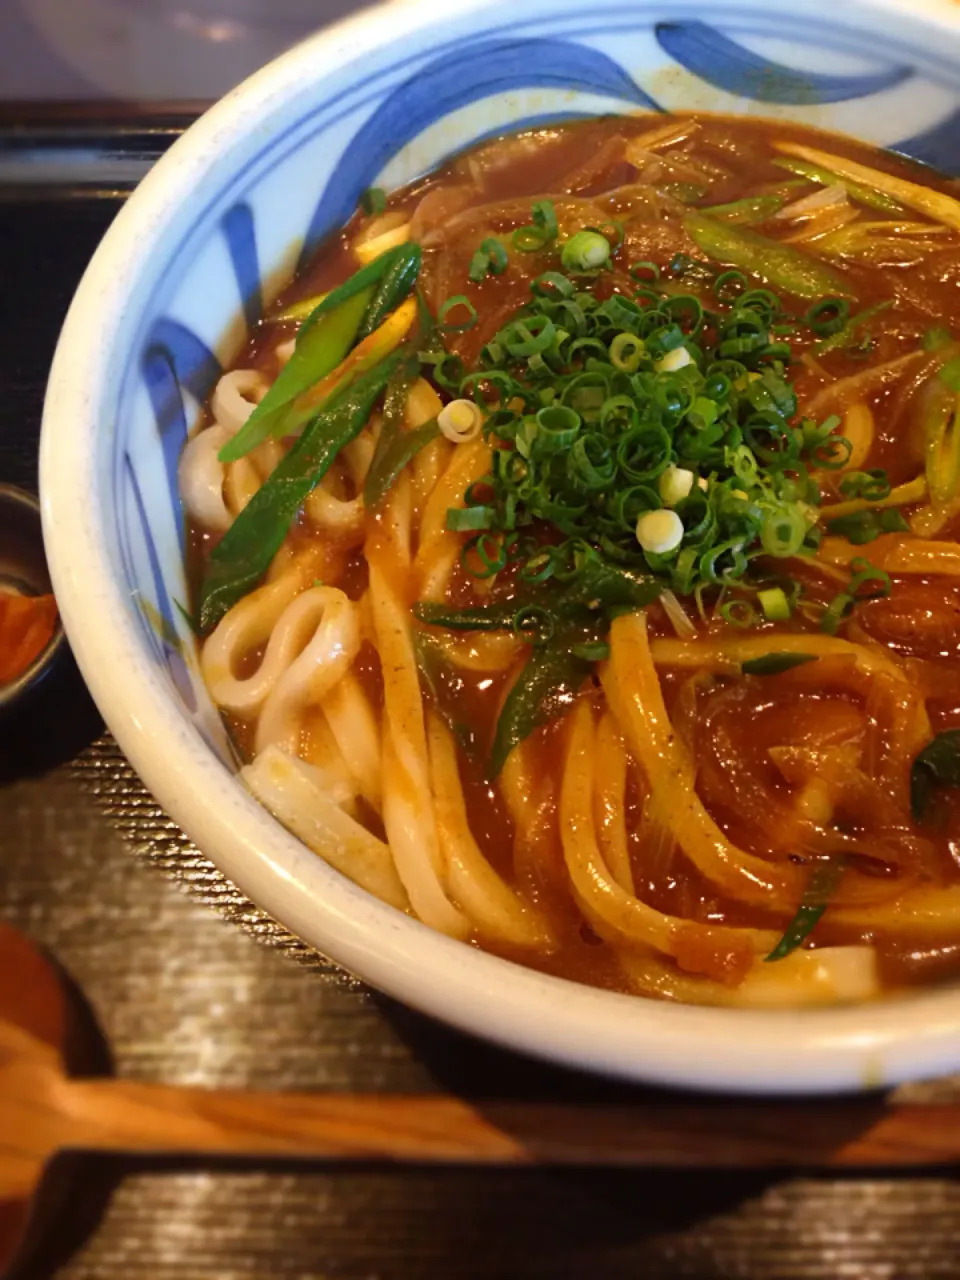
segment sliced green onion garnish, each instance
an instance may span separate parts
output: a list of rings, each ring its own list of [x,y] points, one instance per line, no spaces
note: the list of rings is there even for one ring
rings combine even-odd
[[[556,238],[559,228],[554,206],[550,199],[533,203],[532,209],[532,224],[515,229],[512,238],[513,245],[519,252],[533,252],[543,249]]]
[[[460,561],[464,569],[472,576],[483,579],[491,577],[506,567],[508,560],[507,550],[503,541],[488,532],[481,532],[466,542],[461,550]]]
[[[595,231],[584,230],[578,232],[565,242],[561,251],[561,263],[566,271],[587,271],[596,269],[606,264],[610,257],[610,245],[605,236]]]
[[[438,313],[438,324],[442,331],[449,332],[462,332],[470,329],[477,321],[477,313],[475,307],[465,295],[456,295],[446,300],[441,306]],[[467,313],[467,318],[462,321],[448,321],[447,317],[450,313],[461,309]]]
[[[836,594],[829,604],[821,617],[820,624],[821,630],[830,635],[836,634],[841,622],[849,615],[855,604],[854,596],[847,591],[843,591]]]
[[[772,621],[780,621],[788,619],[791,615],[791,607],[786,595],[782,588],[774,587],[758,591],[758,599],[766,619]]]
[[[731,303],[748,288],[749,282],[746,276],[741,272],[734,270],[729,270],[718,275],[713,285],[713,291],[717,299],[723,303]]]
[[[572,645],[572,651],[574,655],[586,661],[593,662],[606,660],[610,654],[610,644],[603,641],[594,641]]]
[[[496,276],[502,274],[507,268],[509,261],[507,252],[501,241],[492,237],[484,240],[478,250],[473,254],[468,272],[470,280],[476,283],[482,282],[488,274]]]
[[[805,322],[815,335],[822,338],[831,336],[843,329],[850,315],[850,303],[845,297],[826,297],[813,304],[806,313]]]
[[[632,265],[629,270],[630,277],[643,284],[656,284],[660,279],[661,272],[659,266],[651,261],[642,261]]]
[[[952,342],[953,338],[950,330],[944,327],[936,326],[927,330],[923,335],[922,344],[925,351],[933,352]]]
[[[382,188],[374,187],[364,191],[360,199],[362,211],[368,215],[379,215],[384,212],[386,205],[386,194]]]
[[[451,508],[447,510],[446,528],[454,532],[475,531],[489,530],[495,522],[495,513],[492,507],[481,505],[474,505],[463,508]]]
[[[863,545],[872,541],[879,536],[882,531],[893,531],[882,528],[880,518],[875,511],[866,510],[839,517],[827,523],[827,531],[833,536],[844,537],[854,545]],[[890,509],[893,513],[902,519],[896,509]],[[909,527],[903,520],[903,528]]]
[[[719,609],[719,613],[728,624],[744,629],[755,625],[757,621],[756,611],[749,601],[742,599],[735,599],[723,603]]]
[[[443,352],[424,352],[434,382],[456,398],[469,398],[482,408],[492,457],[489,472],[450,513],[448,527],[466,534],[461,561],[471,576],[490,577],[509,565],[516,608],[546,606],[590,572],[636,575],[654,597],[663,587],[696,599],[703,618],[710,607],[733,627],[792,616],[800,589],[790,578],[766,579],[758,557],[812,555],[822,535],[817,519],[821,498],[815,472],[845,467],[853,449],[834,416],[821,423],[798,418],[784,305],[774,289],[754,287],[745,271],[722,271],[691,261],[672,263],[669,271],[713,283],[716,299],[706,311],[699,281],[694,292],[681,292],[674,281],[662,288],[656,263],[624,264],[637,282],[636,290],[599,296],[583,283],[591,259],[571,250],[593,244],[607,262],[614,228],[582,228],[557,249],[556,267],[535,276],[526,302],[490,336],[469,373]],[[577,629],[563,641],[568,659],[581,661],[573,646],[601,645],[618,602],[593,589],[567,618]],[[824,613],[824,627],[834,630],[859,601],[886,589],[874,570],[853,566],[854,582]],[[530,224],[514,233],[526,248],[546,248],[556,234],[553,206],[539,201]],[[843,477],[843,496],[881,502],[888,482],[882,472],[860,470]],[[810,322],[828,328],[851,323],[845,298],[814,296]],[[462,296],[445,302],[438,319],[449,332],[466,328],[476,311]],[[473,275],[489,274],[483,241]],[[526,619],[525,633],[542,631]]]
[[[763,548],[768,554],[781,558],[795,555],[802,543],[807,532],[808,524],[797,505],[791,504],[767,513],[762,522],[760,530],[760,538]]]
[[[513,617],[513,630],[516,635],[525,639],[530,639],[541,641],[549,640],[554,635],[556,627],[556,617],[540,605],[528,605],[519,609]]]
[[[852,560],[851,564],[854,574],[846,590],[857,603],[890,596],[891,580],[888,573],[875,567],[866,559],[859,557]]]
[[[611,364],[617,369],[624,372],[631,373],[637,369],[645,354],[645,350],[643,341],[631,333],[620,333],[610,345],[609,352]]]
[[[846,498],[859,498],[871,502],[878,502],[888,497],[891,491],[891,485],[885,469],[873,469],[868,471],[854,471],[846,473],[842,478],[840,484],[840,491]]]

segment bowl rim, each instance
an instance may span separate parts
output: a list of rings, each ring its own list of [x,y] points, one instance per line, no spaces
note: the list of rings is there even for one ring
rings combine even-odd
[[[157,236],[192,197],[214,164],[239,150],[256,120],[291,107],[303,90],[373,50],[444,20],[498,8],[502,0],[459,0],[439,17],[433,0],[393,0],[344,20],[293,47],[228,94],[191,126],[148,174],[109,228],[76,291],[56,349],[44,409],[40,456],[42,518],[50,573],[74,655],[105,720],[147,786],[192,840],[247,896],[297,935],[384,992],[449,1024],[522,1052],[633,1081],[725,1091],[776,1094],[869,1089],[960,1067],[960,989],[946,988],[869,1004],[820,1010],[752,1011],[672,1005],[592,988],[530,970],[440,935],[366,894],[304,847],[252,799],[184,719],[172,691],[146,655],[111,558],[104,511],[86,497],[102,491],[94,447],[103,399],[112,383],[109,358],[131,306],[131,281],[142,283]],[[949,28],[956,40],[960,15],[949,0],[854,0],[848,12]],[[767,0],[740,0],[740,8],[765,9]]]

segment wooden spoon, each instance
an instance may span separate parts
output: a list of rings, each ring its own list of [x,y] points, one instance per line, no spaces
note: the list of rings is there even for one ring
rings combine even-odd
[[[0,925],[0,1244],[29,1204],[50,1157],[66,1149],[104,1152],[208,1154],[236,1156],[447,1163],[687,1166],[907,1165],[956,1162],[960,1154],[960,1106],[890,1106],[881,1098],[772,1102],[749,1102],[637,1093],[637,1103],[612,1105],[474,1101],[441,1095],[417,1097],[326,1094],[277,1094],[178,1087],[106,1078],[70,1079],[62,1057],[66,1020],[64,990],[51,963],[21,935]]]

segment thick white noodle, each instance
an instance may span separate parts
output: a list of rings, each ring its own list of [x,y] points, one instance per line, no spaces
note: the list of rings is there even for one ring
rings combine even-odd
[[[360,648],[360,631],[356,607],[343,592],[336,588],[319,586],[304,591],[284,612],[273,631],[293,637],[286,643],[286,651],[295,655],[268,695],[260,713],[255,739],[255,750],[258,755],[267,745],[279,745],[292,755],[299,752],[302,717],[308,708],[319,705],[350,668]]]
[[[626,790],[628,766],[627,752],[613,716],[608,710],[601,716],[595,739],[596,764],[595,779],[595,817],[597,837],[601,856],[615,882],[628,894],[636,895],[630,857],[626,819]]]
[[[370,596],[384,681],[383,778],[383,821],[396,865],[415,912],[423,922],[454,937],[466,937],[470,923],[447,897],[445,867],[439,839],[429,777],[423,705],[407,610],[395,596],[376,557],[370,560]]]
[[[243,510],[263,483],[262,478],[250,456],[246,456],[227,464],[225,470],[224,490],[230,509],[236,514]]]
[[[414,509],[419,520],[428,498],[435,487],[447,465],[452,447],[445,439],[439,437],[427,445],[416,454],[412,464]],[[410,388],[405,409],[405,425],[407,430],[415,430],[438,416],[442,407],[442,401],[433,387],[424,378],[418,378]]]
[[[375,432],[369,426],[343,449],[337,463],[313,490],[305,501],[304,512],[311,524],[319,530],[344,542],[355,541],[363,534],[365,523],[365,506],[362,489],[373,455],[375,444]],[[352,486],[355,497],[343,498],[340,491]],[[349,474],[348,482],[345,473]]]
[[[380,429],[379,416],[374,415],[369,426],[365,428],[343,448],[340,455],[345,462],[356,490],[360,491],[366,479],[373,456]]]
[[[300,743],[299,758],[317,770],[323,777],[330,796],[347,811],[356,817],[356,801],[359,791],[356,779],[348,766],[322,709],[318,708],[308,708],[303,718]]]
[[[455,744],[450,732],[435,711],[428,716],[428,736],[432,785],[435,801],[439,836],[448,867],[448,881],[451,894],[485,937],[521,947],[547,948],[551,941],[545,922],[533,907],[523,902],[490,865],[471,833],[459,773]]]
[[[224,499],[225,468],[217,455],[232,434],[223,425],[215,424],[197,433],[188,441],[181,455],[178,468],[178,487],[187,515],[207,530],[214,532],[226,532],[234,518]]]
[[[304,513],[313,526],[324,533],[344,540],[362,537],[365,520],[365,505],[361,495],[345,500],[337,496],[333,490],[335,479],[328,473],[310,493],[304,504]]]
[[[222,708],[246,716],[252,716],[261,706],[302,645],[291,628],[277,629],[279,618],[304,587],[303,571],[295,564],[274,581],[255,590],[230,609],[204,644],[201,654],[201,670],[212,699]],[[267,646],[258,668],[250,676],[238,677],[235,673],[244,659],[265,642]]]
[[[225,374],[218,380],[211,399],[211,410],[216,421],[233,435],[237,433],[251,415],[256,405],[265,395],[269,385],[263,375],[253,369],[238,369]]]
[[[249,455],[232,463],[224,464],[218,459],[219,449],[240,430],[268,389],[269,384],[261,373],[250,369],[241,369],[224,374],[217,383],[211,401],[214,423],[196,433],[187,444],[181,457],[178,470],[179,491],[188,515],[211,532],[225,532],[276,465],[284,451],[278,441],[268,440]]]
[[[290,757],[277,747],[269,747],[240,772],[240,776],[254,796],[314,852],[361,887],[402,911],[410,909],[407,896],[399,879],[388,847],[347,814],[331,796],[323,774],[300,761]]]
[[[847,945],[796,951],[771,965],[758,956],[739,985],[733,987],[681,971],[666,961],[642,949],[623,948],[618,953],[625,975],[639,994],[686,1003],[764,1009],[827,1006],[875,998],[880,992],[876,952],[873,946]]]
[[[357,788],[375,811],[379,812],[382,804],[382,780],[380,735],[375,713],[359,682],[349,671],[322,701],[323,713],[345,763],[355,781]]]

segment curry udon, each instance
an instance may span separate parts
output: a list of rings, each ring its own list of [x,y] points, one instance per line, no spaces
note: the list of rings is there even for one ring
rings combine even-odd
[[[780,123],[700,117],[603,119],[503,138],[470,151],[408,190],[367,193],[354,219],[288,288],[214,392],[206,419],[184,449],[179,481],[190,528],[203,675],[242,755],[244,783],[299,838],[364,888],[442,932],[552,972],[616,989],[699,1003],[779,1005],[854,999],[960,972],[960,211],[951,183],[904,160],[837,137]]]

